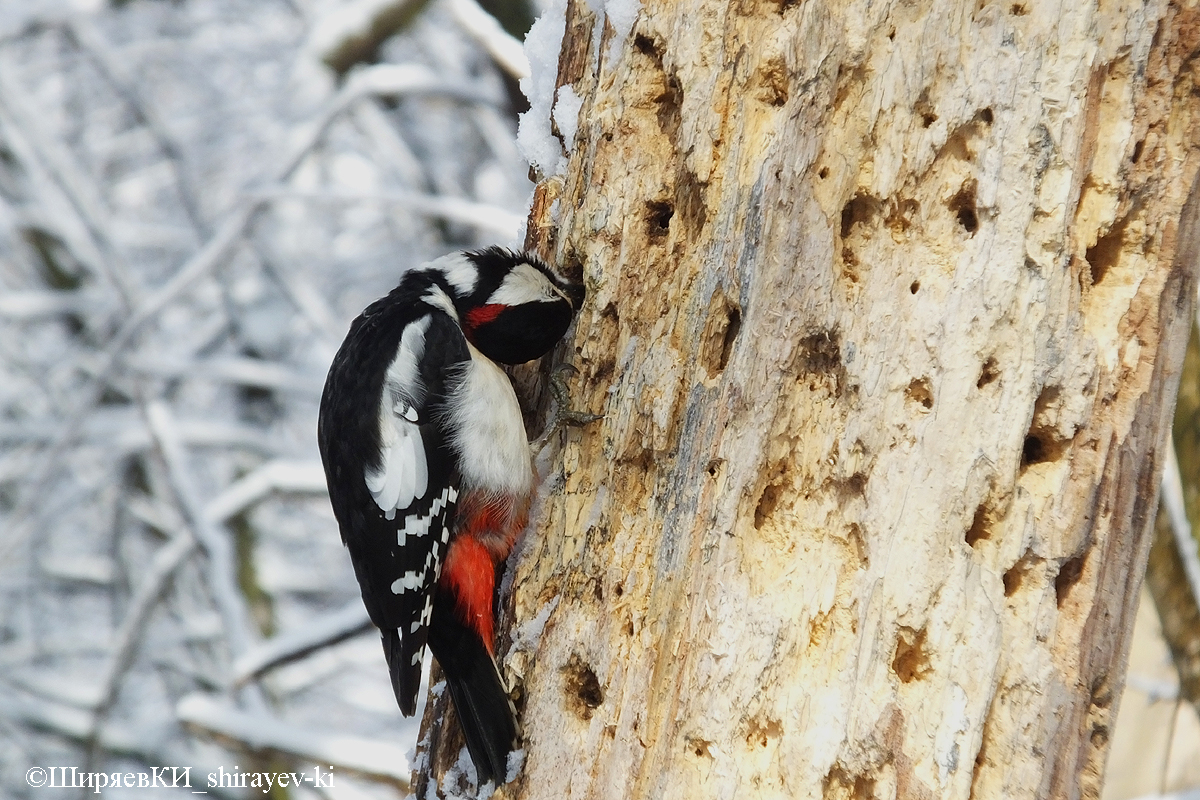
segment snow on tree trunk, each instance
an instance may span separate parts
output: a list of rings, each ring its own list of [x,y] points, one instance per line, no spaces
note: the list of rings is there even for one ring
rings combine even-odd
[[[565,359],[578,366],[573,405],[606,417],[569,435],[515,563],[506,672],[517,687],[526,750],[523,773],[503,796],[527,798],[838,798],[1097,797],[1158,496],[1157,485],[1195,289],[1197,202],[1186,206],[1197,170],[1199,12],[1179,5],[942,2],[646,2],[630,31],[615,1],[602,25],[585,2],[571,0],[556,82],[583,100],[564,176],[542,180],[530,223],[531,241],[566,271],[582,271],[590,293]],[[540,638],[521,627],[550,610]]]

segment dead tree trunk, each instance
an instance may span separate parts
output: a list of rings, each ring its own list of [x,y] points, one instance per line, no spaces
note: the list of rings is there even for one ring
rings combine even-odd
[[[1198,167],[1200,12],[1181,4],[913,2],[645,2],[630,30],[619,17],[598,25],[586,2],[569,3],[557,79],[583,100],[564,175],[539,184],[530,239],[563,268],[581,270],[591,292],[566,358],[580,369],[574,403],[606,418],[568,437],[515,564],[507,671],[518,692],[527,747],[523,773],[504,796],[527,798],[1069,798],[1098,796],[1156,504],[1161,463],[1196,286],[1197,202],[1187,203]]]

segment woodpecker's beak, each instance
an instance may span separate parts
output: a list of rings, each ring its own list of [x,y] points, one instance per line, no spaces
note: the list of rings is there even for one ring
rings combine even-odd
[[[581,307],[586,295],[585,288],[582,283],[568,283],[561,287],[563,293],[571,305],[574,311],[578,311]]]

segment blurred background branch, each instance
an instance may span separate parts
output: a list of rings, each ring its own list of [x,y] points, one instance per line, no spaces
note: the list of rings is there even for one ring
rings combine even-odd
[[[1168,458],[1163,481],[1160,506],[1147,572],[1147,583],[1160,618],[1163,633],[1179,676],[1179,694],[1200,713],[1200,562],[1195,535],[1200,516],[1200,330],[1194,325],[1185,358],[1172,435],[1174,451]]]
[[[334,786],[273,787],[273,797],[394,798],[405,792],[416,721],[401,719],[328,505],[313,434],[324,372],[351,318],[409,268],[457,248],[517,243],[531,186],[515,140],[519,77],[528,69],[520,44],[535,9],[520,0],[478,4],[471,0],[37,0],[0,7],[0,795],[33,797],[23,777],[29,765],[72,766],[112,772],[170,766],[212,770],[335,770]],[[216,787],[215,797],[243,797],[242,791]]]

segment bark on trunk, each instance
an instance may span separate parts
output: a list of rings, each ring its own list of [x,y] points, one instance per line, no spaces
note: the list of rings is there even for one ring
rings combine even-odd
[[[584,99],[565,177],[541,182],[530,225],[532,242],[566,269],[582,269],[590,294],[566,358],[582,371],[573,383],[575,404],[606,419],[569,435],[514,564],[505,668],[520,700],[526,752],[523,772],[503,796],[527,798],[755,798],[1097,797],[1156,505],[1162,455],[1195,293],[1198,202],[1186,206],[1197,170],[1199,12],[1182,4],[913,2],[645,2],[627,37],[571,0],[557,79]]]

